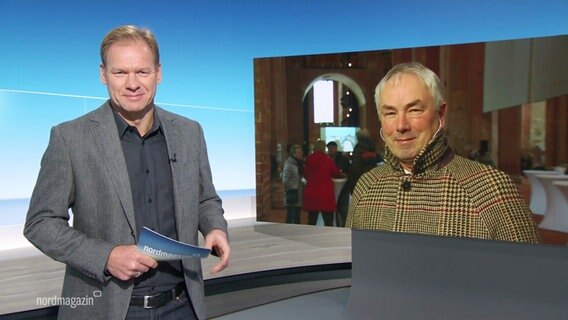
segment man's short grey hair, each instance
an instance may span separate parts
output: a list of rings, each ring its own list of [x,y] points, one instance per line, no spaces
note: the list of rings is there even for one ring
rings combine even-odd
[[[380,107],[380,96],[386,84],[389,80],[398,78],[403,74],[414,74],[424,82],[428,89],[434,101],[435,106],[437,111],[444,101],[443,86],[439,77],[431,70],[420,63],[416,62],[410,62],[408,63],[402,63],[395,66],[384,76],[376,87],[375,92],[375,101],[379,117],[381,116]]]

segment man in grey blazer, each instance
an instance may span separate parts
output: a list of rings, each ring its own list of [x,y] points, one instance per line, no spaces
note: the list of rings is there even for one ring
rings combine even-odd
[[[155,92],[162,76],[157,40],[149,30],[131,26],[123,26],[109,31],[101,45],[100,79],[107,87],[110,99],[99,108],[81,117],[52,128],[49,144],[42,159],[40,173],[32,196],[24,231],[25,236],[45,254],[66,264],[62,298],[93,297],[93,305],[60,306],[59,319],[205,319],[202,270],[200,260],[190,258],[179,261],[158,262],[136,249],[136,241],[143,225],[185,243],[198,244],[198,231],[205,236],[204,245],[221,257],[211,272],[219,272],[228,265],[230,254],[226,222],[220,200],[214,188],[202,128],[197,122],[168,112],[154,105]],[[69,207],[73,213],[73,226],[69,225]]]

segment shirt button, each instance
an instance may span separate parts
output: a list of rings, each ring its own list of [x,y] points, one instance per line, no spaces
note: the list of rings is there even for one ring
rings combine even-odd
[[[145,174],[147,174],[151,173],[150,172],[149,168],[148,170],[147,168],[145,172],[147,173]]]
[[[152,203],[152,199],[150,197],[148,200],[149,203]]]

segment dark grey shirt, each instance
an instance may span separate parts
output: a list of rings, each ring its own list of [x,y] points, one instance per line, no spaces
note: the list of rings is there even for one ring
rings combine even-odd
[[[173,187],[170,159],[164,134],[160,121],[155,112],[152,126],[145,136],[141,137],[136,127],[128,125],[117,112],[113,110],[125,159],[127,165],[131,188],[138,234],[143,226],[150,228],[173,239],[177,239],[176,224],[174,210]],[[170,289],[183,280],[181,261],[161,261],[156,269],[152,269],[135,280],[135,285],[133,295],[149,295]]]

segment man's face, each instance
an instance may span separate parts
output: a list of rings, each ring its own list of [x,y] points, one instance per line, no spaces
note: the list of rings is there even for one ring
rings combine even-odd
[[[327,146],[328,150],[328,154],[332,156],[336,154],[337,152],[337,146],[331,145],[329,145]]]
[[[101,80],[106,86],[114,107],[126,118],[135,118],[144,114],[152,108],[154,98],[156,93],[157,85],[161,80],[161,67],[154,64],[154,56],[149,47],[143,41],[121,41],[110,46],[107,51],[106,58],[106,65],[100,65],[100,74]]]
[[[381,94],[379,104],[379,113],[385,142],[391,151],[399,160],[404,168],[410,170],[414,160],[421,150],[428,144],[440,125],[440,119],[444,117],[446,110],[444,103],[437,112],[433,98],[422,80],[413,74],[400,74],[387,82]]]

